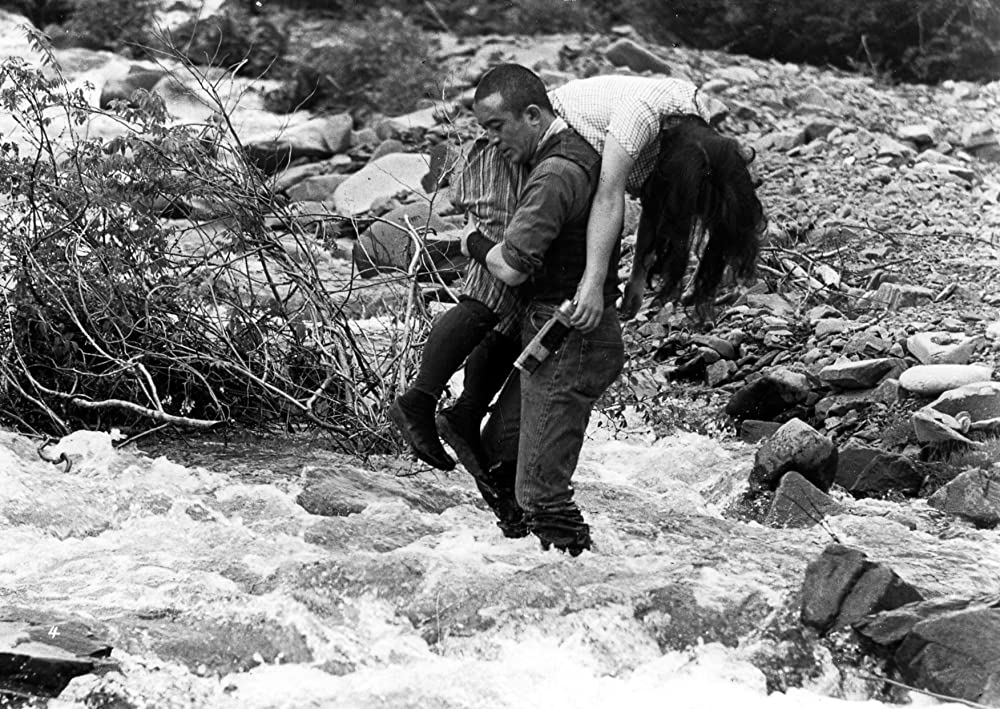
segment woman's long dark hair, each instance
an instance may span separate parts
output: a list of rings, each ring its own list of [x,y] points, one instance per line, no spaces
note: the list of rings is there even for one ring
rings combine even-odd
[[[754,276],[765,220],[763,207],[756,194],[754,182],[737,141],[721,135],[697,116],[688,116],[662,132],[657,166],[642,188],[639,243],[651,243],[650,250],[634,257],[645,259],[652,254],[655,259],[648,275],[649,282],[659,279],[658,301],[679,298],[692,249],[691,241],[697,227],[703,230],[708,239],[695,273],[690,298],[684,303],[702,306],[710,304],[728,265],[737,278],[746,279]]]

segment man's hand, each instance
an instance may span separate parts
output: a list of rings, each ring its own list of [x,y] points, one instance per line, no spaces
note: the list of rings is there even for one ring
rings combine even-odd
[[[629,279],[626,285],[620,309],[620,314],[623,320],[628,320],[634,318],[638,312],[642,305],[645,287],[645,277],[637,277],[633,275]]]
[[[601,320],[604,309],[603,289],[600,285],[596,287],[589,287],[581,283],[577,291],[574,301],[576,307],[570,319],[570,323],[573,327],[586,334],[595,329]]]

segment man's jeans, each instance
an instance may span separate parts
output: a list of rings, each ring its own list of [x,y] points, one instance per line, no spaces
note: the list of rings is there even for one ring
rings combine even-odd
[[[619,375],[624,363],[624,350],[617,310],[613,306],[606,308],[599,326],[588,335],[572,330],[561,347],[539,366],[533,374],[522,373],[509,379],[484,430],[484,443],[492,466],[517,459],[515,492],[530,530],[543,540],[561,546],[574,538],[587,534],[588,528],[573,499],[572,476],[576,467],[593,405]],[[522,341],[525,346],[555,311],[556,305],[531,303],[525,315]]]

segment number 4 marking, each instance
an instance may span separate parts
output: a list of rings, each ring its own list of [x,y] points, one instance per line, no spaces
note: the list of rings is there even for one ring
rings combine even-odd
[[[53,625],[48,632],[48,636],[54,638],[60,635],[57,625]]]

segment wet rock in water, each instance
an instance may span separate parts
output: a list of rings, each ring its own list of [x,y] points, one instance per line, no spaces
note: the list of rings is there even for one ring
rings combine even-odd
[[[791,471],[782,477],[765,520],[766,525],[774,527],[794,527],[801,528],[814,526],[822,521],[824,517],[841,513],[844,508],[830,496],[820,490],[798,473]]]
[[[793,469],[823,492],[828,491],[834,478],[837,464],[837,450],[832,441],[801,420],[793,419],[783,425],[769,438],[763,442],[756,454],[755,461],[749,477],[751,489],[776,489],[783,475]]]
[[[361,277],[368,278],[383,272],[406,272],[413,257],[414,247],[413,239],[405,227],[405,219],[409,218],[411,225],[416,229],[428,227],[444,237],[427,236],[427,254],[431,263],[423,264],[419,273],[436,272],[443,277],[455,277],[460,267],[468,261],[462,254],[459,239],[447,238],[446,234],[451,228],[451,224],[431,211],[427,203],[419,202],[396,208],[374,223],[360,235],[351,255]]]
[[[923,364],[967,364],[981,342],[982,338],[969,337],[951,332],[925,332],[912,335],[906,341],[907,351],[919,360]]]
[[[112,650],[111,645],[99,639],[98,633],[87,624],[79,620],[26,609],[6,608],[0,615],[0,698],[4,697],[4,690],[30,696],[56,697],[74,677],[115,668],[117,664],[108,659]]]
[[[827,384],[842,389],[864,389],[874,387],[895,365],[895,358],[876,358],[856,361],[843,359],[825,367],[819,372],[819,378]]]
[[[737,390],[726,405],[725,413],[738,421],[749,419],[771,420],[806,400],[810,392],[810,383],[806,374],[783,367],[775,367],[765,371],[761,377]]]
[[[608,46],[604,53],[606,59],[612,64],[619,67],[624,66],[638,72],[649,70],[655,73],[671,75],[671,66],[665,61],[649,50],[643,47],[631,39],[623,38]]]
[[[127,651],[136,654],[152,650],[159,657],[180,662],[196,673],[221,675],[245,671],[264,663],[284,663],[311,662],[313,657],[305,637],[294,627],[285,625],[265,616],[245,618],[206,618],[200,617],[124,618],[117,624],[123,635],[122,644]]]
[[[808,565],[802,588],[802,598],[800,616],[802,623],[823,633],[835,628],[851,625],[878,611],[891,610],[924,598],[917,589],[900,578],[887,566],[869,561],[864,552],[839,544],[830,544],[820,556]]]
[[[900,375],[899,380],[900,386],[912,393],[927,396],[935,396],[947,391],[969,384],[991,380],[992,371],[988,367],[980,365],[956,364],[930,364],[913,366],[908,369]]]
[[[416,478],[402,480],[387,472],[374,472],[346,466],[333,471],[311,469],[306,471],[309,481],[296,499],[297,503],[312,514],[327,516],[344,516],[363,511],[372,502],[403,500],[413,508],[435,514],[460,504],[475,504],[479,497],[470,487],[466,488],[429,483]]]
[[[985,471],[978,468],[961,473],[933,494],[928,500],[929,505],[942,511],[964,518],[981,527],[995,527],[1000,521],[1000,474],[996,471]]]
[[[966,412],[973,423],[1000,418],[1000,382],[982,381],[983,382],[969,384],[943,392],[935,401],[931,402],[928,406],[938,412],[952,416],[956,416],[962,412]]]
[[[717,642],[730,647],[737,647],[741,639],[752,633],[774,611],[763,597],[754,592],[741,599],[732,601],[731,606],[721,608],[714,604],[699,603],[698,597],[688,584],[678,583],[666,587],[654,589],[638,601],[635,607],[634,616],[650,633],[662,651],[682,650],[701,643]]]
[[[844,486],[851,494],[857,497],[877,496],[892,492],[896,492],[912,495],[918,492],[925,478],[924,474],[913,461],[905,456],[891,453],[884,453],[874,457],[853,481],[845,481]]]
[[[901,680],[918,688],[988,706],[996,706],[1000,701],[1000,597],[994,596],[978,599],[946,598],[910,604],[895,610],[879,613],[857,624],[854,629],[890,657],[890,668],[899,674]]]
[[[381,510],[373,515],[352,514],[346,517],[325,517],[317,520],[305,530],[303,537],[306,542],[318,545],[340,553],[359,551],[388,552],[408,545],[420,538],[441,533],[445,529],[442,525],[415,517],[404,504],[402,509]]]

